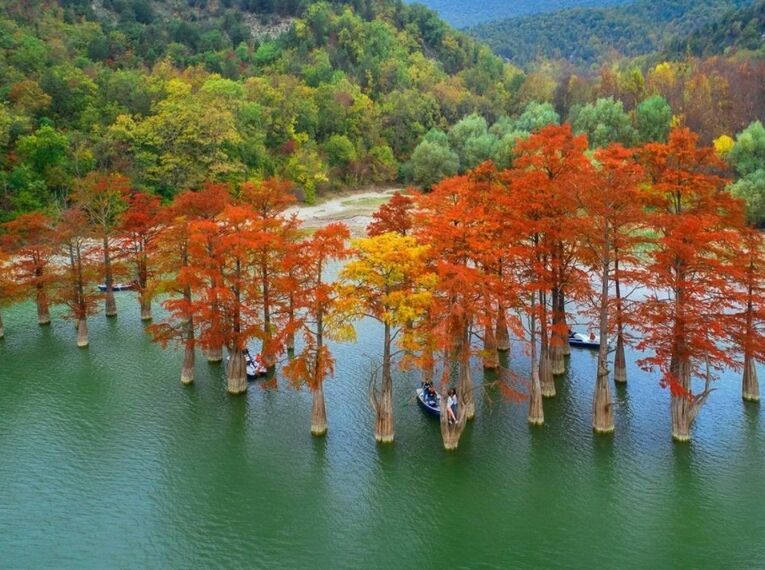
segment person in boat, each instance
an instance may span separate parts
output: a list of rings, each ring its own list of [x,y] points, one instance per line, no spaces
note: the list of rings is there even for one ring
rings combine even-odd
[[[456,411],[457,409],[457,396],[456,389],[452,388],[448,391],[447,408],[447,414],[449,423],[457,423]]]
[[[424,394],[426,402],[431,405],[435,405],[437,398],[437,394],[433,384],[431,381],[429,381],[424,383]]]
[[[595,336],[594,332],[591,332],[590,335],[590,342],[595,342],[596,339]]]

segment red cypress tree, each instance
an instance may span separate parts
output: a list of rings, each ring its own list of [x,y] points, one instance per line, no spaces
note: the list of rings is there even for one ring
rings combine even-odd
[[[744,224],[743,206],[724,189],[726,181],[715,172],[722,168],[712,148],[698,146],[698,136],[687,129],[674,129],[670,135],[668,144],[647,144],[642,153],[642,160],[652,182],[649,192],[650,224],[656,236],[641,280],[649,292],[639,309],[639,322],[643,337],[637,347],[655,352],[638,363],[646,370],[659,370],[663,385],[671,388],[672,436],[676,441],[689,441],[694,420],[713,389],[714,370],[734,364],[732,353],[717,341],[725,335],[725,313],[731,309],[733,266],[731,256],[737,250],[738,234],[734,229]],[[699,392],[694,389],[693,378],[701,380],[704,386]]]
[[[50,323],[49,290],[53,275],[50,264],[54,249],[54,236],[52,219],[44,213],[36,212],[22,215],[4,225],[3,246],[13,259],[8,267],[26,297],[35,299],[39,324],[45,325]]]

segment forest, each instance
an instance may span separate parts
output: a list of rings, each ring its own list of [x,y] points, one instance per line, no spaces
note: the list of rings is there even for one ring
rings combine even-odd
[[[571,8],[584,7],[598,7],[624,3],[630,0],[539,0],[531,2],[520,0],[503,1],[493,0],[485,2],[480,2],[453,0],[423,0],[418,2],[427,6],[438,13],[449,24],[457,28],[476,25],[485,22],[517,17],[532,14],[552,12]]]
[[[468,33],[486,43],[496,53],[523,67],[546,60],[564,60],[583,67],[605,63],[620,57],[631,58],[663,53],[668,50],[682,57],[686,52],[680,49],[686,36],[698,34],[703,37],[707,25],[716,30],[727,25],[736,9],[749,7],[754,0],[635,0],[626,4],[606,7],[573,9],[506,19],[498,19],[470,28]]]
[[[721,368],[741,369],[744,400],[760,399],[754,364],[763,358],[762,238],[756,228],[765,222],[765,129],[762,124],[764,64],[756,58],[688,58],[642,65],[628,59],[587,74],[549,63],[523,72],[445,24],[426,8],[393,2],[307,3],[269,5],[245,2],[180,4],[126,0],[94,6],[81,2],[8,3],[4,7],[1,38],[0,177],[3,185],[0,239],[0,306],[33,299],[40,325],[51,323],[51,305],[60,306],[77,329],[77,346],[89,346],[88,320],[99,312],[116,317],[115,285],[129,281],[138,292],[142,320],[153,321],[152,304],[162,304],[162,315],[147,328],[154,341],[183,350],[182,383],[191,384],[197,352],[213,362],[225,359],[228,392],[246,392],[246,348],[256,340],[272,382],[278,375],[313,393],[312,433],[327,432],[323,384],[335,368],[329,342],[352,341],[360,318],[378,320],[385,332],[377,367],[369,377],[378,442],[394,440],[392,384],[396,366],[415,371],[459,395],[459,422],[440,421],[444,447],[454,449],[473,414],[470,363],[477,358],[499,374],[506,398],[528,403],[530,424],[544,422],[543,398],[555,396],[555,378],[565,370],[569,311],[583,307],[601,338],[593,400],[593,429],[608,433],[614,426],[609,384],[610,354],[616,381],[626,382],[625,344],[646,352],[639,366],[654,373],[671,393],[673,438],[685,442]],[[379,209],[366,237],[353,240],[342,223],[307,232],[287,209],[297,201],[310,202],[335,189],[394,181],[415,186]],[[530,376],[520,379],[498,363],[512,339],[528,346]],[[326,269],[342,262],[338,278],[328,283]]]
[[[643,351],[640,367],[654,374],[671,395],[672,437],[688,442],[695,418],[713,392],[717,372],[729,368],[741,370],[743,400],[761,399],[755,363],[765,361],[765,245],[746,201],[727,190],[731,163],[741,174],[760,168],[765,158],[765,128],[756,122],[731,145],[703,146],[697,134],[684,127],[674,127],[663,142],[650,142],[629,148],[618,142],[591,149],[586,135],[576,135],[570,125],[547,124],[516,143],[511,164],[503,169],[487,160],[465,174],[442,179],[427,193],[410,190],[380,207],[363,238],[352,239],[346,226],[335,222],[312,233],[301,230],[298,218],[285,212],[294,199],[289,181],[273,178],[230,184],[206,182],[197,190],[184,190],[163,206],[158,196],[136,189],[130,179],[119,174],[92,174],[78,182],[70,207],[54,218],[39,212],[22,215],[3,226],[0,291],[4,306],[27,298],[36,302],[39,325],[51,323],[50,304],[62,305],[77,331],[77,347],[89,347],[88,320],[103,310],[107,317],[116,317],[115,281],[134,278],[143,321],[153,321],[152,302],[160,302],[164,312],[147,330],[155,341],[184,351],[180,382],[191,385],[198,350],[210,361],[222,361],[227,352],[226,383],[230,395],[247,392],[246,353],[250,341],[260,342],[262,363],[274,384],[278,376],[312,393],[311,433],[321,437],[328,429],[323,386],[335,364],[328,341],[353,342],[358,320],[376,319],[384,330],[377,366],[369,371],[370,400],[375,412],[375,439],[382,444],[394,441],[393,380],[396,368],[417,370],[425,382],[437,382],[444,402],[452,387],[460,403],[454,421],[441,414],[441,432],[445,449],[456,450],[465,424],[475,416],[471,361],[481,359],[484,369],[497,371],[507,400],[527,403],[529,424],[544,424],[544,399],[556,396],[556,378],[564,373],[572,306],[582,307],[599,339],[597,375],[594,380],[592,428],[600,434],[615,430],[609,371],[617,382],[627,383],[625,345]],[[527,345],[529,376],[522,379],[498,358],[515,341]],[[336,280],[327,280],[328,266],[343,261]]]
[[[313,3],[294,7],[301,17],[248,12],[248,2],[222,4],[213,9],[204,3],[173,13],[170,2],[125,1],[104,3],[97,13],[86,2],[4,2],[0,17],[0,218],[8,219],[19,213],[65,205],[74,181],[92,172],[115,171],[130,177],[137,186],[167,198],[185,187],[195,187],[211,177],[220,182],[239,182],[255,177],[280,176],[295,181],[301,197],[312,202],[318,190],[394,181],[418,138],[434,127],[445,127],[473,110],[492,117],[511,107],[522,74],[470,39],[454,31],[423,6],[408,7],[398,2]]]

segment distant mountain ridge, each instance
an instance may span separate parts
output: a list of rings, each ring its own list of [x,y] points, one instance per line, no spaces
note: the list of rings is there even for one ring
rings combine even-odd
[[[454,27],[461,28],[477,25],[486,22],[534,14],[547,13],[572,8],[587,8],[608,6],[626,3],[630,0],[484,0],[416,0],[416,2],[425,5],[439,13],[443,19]],[[410,4],[415,1],[405,0]]]
[[[485,42],[498,54],[521,66],[527,66],[538,59],[563,59],[580,66],[597,65],[614,56],[633,57],[663,51],[678,37],[685,37],[709,24],[720,20],[732,11],[750,6],[754,0],[637,0],[629,4],[599,8],[575,8],[547,14],[539,14],[496,21],[469,28],[468,33]]]

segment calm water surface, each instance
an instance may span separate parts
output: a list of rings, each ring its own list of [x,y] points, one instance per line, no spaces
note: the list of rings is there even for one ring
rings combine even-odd
[[[181,354],[152,345],[143,329],[132,294],[121,294],[118,319],[92,318],[90,349],[77,350],[73,325],[59,320],[46,329],[35,326],[33,306],[19,306],[5,314],[7,338],[0,342],[0,568],[210,567],[307,568],[500,567],[543,568],[765,568],[765,429],[760,408],[740,402],[738,374],[725,375],[699,419],[690,446],[671,443],[667,393],[659,388],[656,378],[632,368],[628,387],[615,390],[617,431],[614,437],[594,437],[590,428],[595,355],[586,351],[573,351],[568,376],[557,381],[559,397],[545,401],[546,426],[529,428],[525,405],[506,403],[490,389],[479,399],[477,419],[466,429],[457,454],[443,452],[437,423],[424,416],[410,398],[418,379],[402,374],[396,379],[396,444],[382,449],[374,444],[372,415],[366,403],[367,357],[378,353],[382,333],[372,322],[361,323],[358,344],[335,346],[336,374],[326,387],[330,432],[325,440],[310,437],[310,395],[281,384],[271,392],[252,384],[246,397],[227,396],[221,366],[198,361],[196,385],[183,388],[178,382]],[[522,372],[526,359],[519,348],[511,357],[512,367]]]

